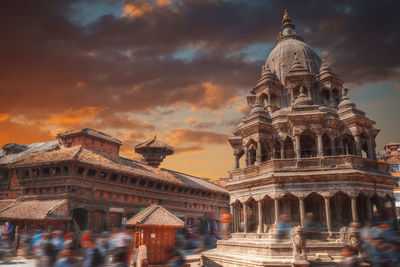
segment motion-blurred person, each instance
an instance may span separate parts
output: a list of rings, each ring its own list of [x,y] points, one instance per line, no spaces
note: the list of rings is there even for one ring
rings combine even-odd
[[[342,249],[343,260],[342,261],[342,267],[359,267],[360,265],[355,255],[354,250],[349,246],[347,246]]]
[[[310,212],[306,214],[305,225],[305,237],[308,239],[314,239],[316,235],[316,223],[314,219],[313,213],[311,212]]]
[[[61,231],[54,231],[52,235],[51,244],[52,242],[53,249],[53,253],[52,258],[53,256],[52,262],[55,262],[59,253],[64,249],[64,239]]]
[[[48,233],[43,233],[41,239],[38,243],[36,247],[37,253],[36,252],[37,257],[36,266],[41,267],[49,267],[53,266],[52,258],[54,251],[53,252],[53,247],[51,241],[51,235]]]
[[[169,251],[168,255],[167,266],[179,267],[180,265],[184,264],[184,259],[182,255],[176,250],[173,249]]]
[[[55,262],[55,267],[79,267],[80,265],[76,257],[75,256],[75,250],[67,247],[67,248],[60,252],[61,256],[61,258]]]
[[[399,241],[395,240],[397,241],[392,242],[389,249],[386,252],[386,258],[388,261],[388,265],[391,267],[395,267],[399,266],[400,262],[400,246]]]
[[[99,267],[104,266],[105,260],[99,248],[97,247],[95,238],[91,235],[86,234],[82,239],[83,245],[86,250],[85,258],[84,260],[83,267]]]
[[[231,215],[225,211],[221,214],[220,225],[221,223],[221,235],[223,240],[225,240],[229,238],[229,234],[231,227],[231,221],[232,223]]]
[[[126,262],[126,254],[121,251],[120,251],[114,256],[113,260],[112,267],[128,267],[127,263]]]
[[[286,215],[282,215],[279,217],[279,221],[277,227],[277,238],[280,239],[288,238],[289,236],[289,232],[291,228],[291,224],[288,219],[288,216]]]

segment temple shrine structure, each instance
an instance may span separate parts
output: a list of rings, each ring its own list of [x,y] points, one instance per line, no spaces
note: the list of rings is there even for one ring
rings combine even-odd
[[[391,176],[387,164],[376,161],[376,148],[375,139],[380,130],[373,127],[375,123],[348,98],[348,89],[343,87],[343,82],[305,41],[297,33],[289,14],[285,11],[276,44],[262,67],[261,76],[247,96],[247,103],[251,110],[236,127],[229,141],[233,149],[235,160],[235,168],[230,173],[230,178],[225,187],[229,190],[230,200],[230,209],[233,216],[233,233],[229,239],[218,241],[216,249],[204,253],[202,258],[205,266],[293,266],[291,233],[288,240],[277,240],[276,229],[280,216],[285,214],[292,228],[297,226],[304,227],[307,213],[312,213],[320,238],[307,242],[307,254],[306,265],[332,266],[340,260],[341,248],[348,243],[347,226],[354,221],[363,222],[385,206],[395,209],[393,191],[398,179]]]

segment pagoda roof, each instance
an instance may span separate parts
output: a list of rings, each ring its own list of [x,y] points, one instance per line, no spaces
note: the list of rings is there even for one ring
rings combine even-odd
[[[77,130],[73,130],[64,132],[57,134],[57,138],[68,136],[83,134],[95,137],[101,139],[106,140],[113,143],[116,143],[120,145],[123,143],[121,141],[111,136],[100,131],[95,130],[90,128],[82,128],[84,129]]]
[[[180,227],[184,227],[184,222],[177,217],[161,206],[156,204],[153,204],[127,221],[126,225],[131,226],[165,226]]]

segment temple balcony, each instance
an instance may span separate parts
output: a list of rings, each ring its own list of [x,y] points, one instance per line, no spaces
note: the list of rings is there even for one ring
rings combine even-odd
[[[390,175],[389,166],[385,163],[353,155],[338,155],[336,156],[323,156],[304,158],[295,158],[273,159],[249,166],[242,168],[235,169],[229,172],[231,180],[236,180],[246,178],[250,178],[273,172],[286,172],[297,171],[324,170],[347,169],[356,169],[370,171],[376,171]]]

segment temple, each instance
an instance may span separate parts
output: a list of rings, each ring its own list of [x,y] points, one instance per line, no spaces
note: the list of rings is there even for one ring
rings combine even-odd
[[[292,228],[296,226],[305,227],[305,214],[312,213],[322,240],[307,243],[308,262],[318,262],[319,266],[329,266],[338,260],[340,249],[347,243],[345,232],[350,222],[355,221],[363,222],[385,206],[395,209],[393,191],[397,179],[391,176],[387,165],[376,160],[375,139],[380,130],[373,127],[375,123],[348,98],[348,89],[343,88],[343,82],[304,40],[297,33],[289,14],[285,11],[280,32],[275,45],[261,71],[261,76],[246,98],[250,111],[234,129],[233,136],[229,139],[235,159],[235,169],[230,172],[230,179],[226,186],[230,195],[230,206],[233,217],[233,233],[231,239],[219,241],[217,249],[203,254],[203,261],[206,266],[292,266],[292,248],[289,240],[276,240],[277,219],[282,215],[287,216]]]

